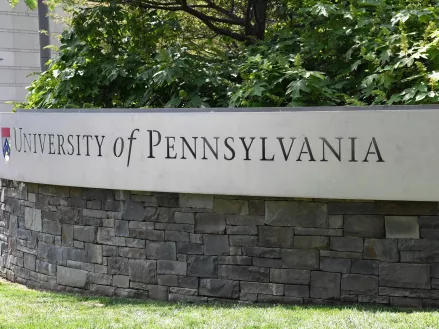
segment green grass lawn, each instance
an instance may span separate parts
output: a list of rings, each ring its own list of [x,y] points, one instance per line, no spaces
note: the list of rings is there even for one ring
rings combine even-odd
[[[131,300],[112,298],[88,297],[66,294],[35,291],[16,284],[0,281],[0,328],[102,328],[225,328],[229,329],[236,328],[363,328],[371,329],[380,328],[439,328],[439,311],[366,307],[279,306],[205,305],[172,304],[163,302]]]

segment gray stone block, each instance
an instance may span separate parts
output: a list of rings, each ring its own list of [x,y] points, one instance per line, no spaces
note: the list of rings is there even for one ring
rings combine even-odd
[[[351,260],[349,259],[341,258],[321,257],[320,260],[320,270],[327,272],[329,272],[350,273],[351,265]]]
[[[108,274],[117,275],[129,275],[128,260],[127,258],[117,257],[108,257]]]
[[[315,250],[300,250],[302,249],[291,250],[283,249],[282,252],[283,267],[286,268],[300,269],[317,270],[319,269],[319,251]]]
[[[266,201],[265,223],[268,225],[283,226],[314,227],[321,227],[322,228],[327,227],[327,219],[328,213],[326,204],[322,203],[312,202],[290,201]]]
[[[47,262],[36,259],[36,272],[42,273],[45,274],[52,276],[55,276],[57,271],[57,266],[53,264],[51,264]]]
[[[439,263],[432,263],[431,266],[431,276],[434,278],[439,278]]]
[[[187,274],[187,263],[185,262],[178,261],[162,260],[158,260],[157,263],[157,273],[160,274],[181,275],[183,276]]]
[[[342,277],[341,286],[341,290],[350,294],[369,295],[378,295],[378,277],[371,275],[349,274],[344,274]]]
[[[250,247],[257,246],[258,244],[258,237],[256,236],[242,235],[230,235],[229,238],[230,246],[237,247]]]
[[[420,236],[421,238],[434,239],[439,239],[439,229],[431,229],[421,228],[420,231]]]
[[[94,272],[95,270],[95,264],[86,263],[69,260],[67,262],[67,267],[71,268],[84,270],[90,272]]]
[[[164,241],[164,231],[153,230],[135,229],[129,229],[129,234],[131,238],[143,239],[155,241]],[[122,239],[124,238],[119,238]]]
[[[74,247],[66,247],[62,249],[63,251],[63,261],[68,260],[72,260],[82,262],[87,262],[87,259],[85,250],[73,248]],[[56,246],[54,246],[57,248],[60,248]]]
[[[157,281],[158,285],[165,286],[178,286],[178,276],[174,275],[157,275]]]
[[[187,208],[208,209],[213,209],[213,195],[190,194],[180,194],[179,199],[180,197],[180,207],[183,208]]]
[[[50,244],[54,244],[55,237],[54,235],[39,233],[38,236],[38,241],[45,242],[43,243]]]
[[[265,247],[271,247],[292,248],[294,245],[294,229],[292,228],[279,227],[259,226],[258,231],[259,229],[259,245]]]
[[[103,256],[116,256],[118,255],[118,251],[119,247],[113,246],[104,245],[102,246],[103,250]]]
[[[28,269],[32,271],[35,271],[36,267],[36,256],[34,255],[29,254],[25,253],[24,256],[24,266],[27,270]]]
[[[426,251],[400,251],[401,260],[400,261],[404,263],[426,263],[439,262],[439,251],[436,251],[428,250]]]
[[[397,201],[376,201],[376,213],[386,215],[399,215],[408,216],[415,215],[413,216],[426,215],[438,215],[438,202],[433,202]]]
[[[40,242],[38,245],[37,254],[37,258],[41,260],[47,260],[52,263],[56,264],[63,261],[63,258],[64,248],[59,248],[58,246],[45,244]],[[18,245],[17,248],[18,250]]]
[[[356,259],[361,259],[362,257],[362,253],[352,252],[343,252],[324,250],[320,250],[320,256],[323,257],[343,258]]]
[[[362,238],[350,237],[331,237],[330,244],[330,250],[343,251],[362,252],[363,250],[363,240]]]
[[[202,244],[190,243],[178,242],[177,245],[177,252],[180,254],[203,254],[203,246]]]
[[[378,275],[379,273],[379,263],[378,261],[370,260],[361,260],[353,259],[352,262],[351,273],[362,274],[369,274]]]
[[[240,226],[255,226],[264,225],[265,220],[263,216],[247,215],[226,215],[226,221],[227,225]]]
[[[87,201],[86,206],[86,208],[91,209],[101,210],[102,208],[102,201],[98,200],[93,200],[91,201]]]
[[[231,235],[257,235],[258,231],[257,226],[226,226],[226,234]]]
[[[329,203],[328,208],[330,215],[363,215],[376,214],[376,206],[375,202],[353,202],[333,202]]]
[[[439,229],[439,216],[420,216],[418,220],[419,226],[421,228],[435,229]]]
[[[252,265],[252,259],[251,257],[241,256],[222,256],[218,257],[218,264],[231,265]]]
[[[193,225],[195,224],[194,213],[178,212],[176,212],[174,216],[175,216],[175,221],[176,223],[189,224]]]
[[[410,238],[419,239],[419,232],[418,217],[414,216],[386,216],[385,220],[386,238]]]
[[[55,221],[53,221],[46,219],[43,218],[42,223],[42,232],[54,235],[61,235],[61,224]]]
[[[418,264],[402,264],[380,263],[379,268],[379,280],[380,286],[393,287],[409,288],[413,288],[430,289],[430,265]]]
[[[373,259],[386,262],[396,262],[399,260],[399,256],[397,248],[397,241],[392,239],[367,239],[365,240],[363,257],[366,259]]]
[[[259,303],[274,304],[285,304],[298,305],[303,304],[303,298],[288,297],[282,296],[266,295],[262,294],[258,294],[257,296],[257,300]]]
[[[103,218],[101,219],[107,218],[107,213],[104,211],[100,210],[86,209],[82,209],[82,215],[86,217]]]
[[[439,240],[431,239],[398,239],[398,249],[404,251],[435,251],[439,249]]]
[[[330,215],[328,218],[329,229],[330,228],[339,229],[343,228],[343,224],[344,220],[343,219],[343,215]]]
[[[198,294],[198,290],[196,289],[185,288],[177,287],[173,287],[169,288],[169,293],[173,293],[183,295],[193,296],[197,296]]]
[[[156,261],[148,260],[134,260],[130,259],[128,262],[130,280],[138,282],[149,283],[157,283],[157,266]]]
[[[306,228],[296,227],[294,230],[296,236],[304,235],[307,236],[343,236],[343,230],[341,229],[335,229],[315,228]]]
[[[168,223],[155,223],[154,228],[157,230],[161,230],[176,231],[183,232],[194,233],[194,225],[190,224],[186,224]]]
[[[320,236],[295,236],[294,239],[294,248],[299,249],[327,249],[329,246],[329,239],[328,237]]]
[[[310,282],[310,270],[304,270],[282,269],[270,269],[270,282],[278,283],[293,284],[301,284],[308,285]]]
[[[201,279],[200,282],[199,295],[207,296],[236,299],[239,298],[240,291],[239,286],[239,282],[230,280],[212,279]]]
[[[280,248],[274,248],[254,247],[243,247],[243,254],[249,256],[255,257],[274,258],[280,258],[282,257]]]
[[[204,241],[204,254],[207,255],[228,255],[229,253],[229,243],[228,236],[226,235],[204,235],[203,239]]]
[[[162,207],[166,207],[175,208],[179,207],[179,195],[176,193],[156,193],[156,195],[158,206]]]
[[[226,265],[218,265],[218,277],[223,278],[234,280],[265,282],[269,282],[269,269],[265,268],[256,267],[248,266]]]
[[[136,202],[128,200],[123,205],[122,214],[122,218],[126,220],[143,221],[145,220],[145,210],[143,204],[140,202]]]
[[[265,201],[263,200],[250,200],[248,201],[249,213],[251,215],[264,216],[265,214]]]
[[[165,241],[185,242],[189,242],[189,233],[185,232],[177,231],[171,231],[167,230],[166,232],[165,230]]]
[[[310,294],[311,298],[326,299],[336,299],[340,298],[340,283],[341,275],[338,273],[321,272],[313,271],[311,274],[311,287]]]
[[[284,293],[284,285],[282,284],[268,283],[250,282],[246,282],[242,281],[241,283],[240,281],[241,292],[246,293],[252,293],[270,295],[282,296]]]
[[[176,260],[176,247],[175,242],[147,242],[146,245],[146,257],[149,259],[172,260]]]
[[[399,297],[390,297],[390,305],[396,307],[422,307],[422,299],[409,298]]]
[[[161,300],[165,301],[168,300],[168,293],[169,295],[168,289],[170,288],[166,287],[163,287],[155,285],[148,285],[148,297],[157,300]]]
[[[214,212],[222,214],[228,214],[245,215],[249,214],[248,202],[247,200],[243,200],[223,199],[215,198],[214,201]]]
[[[108,200],[103,202],[103,210],[108,211],[114,212],[118,212],[122,210],[122,205],[124,204],[120,201],[116,201]]]
[[[112,284],[112,277],[113,276],[102,273],[90,273],[89,276],[89,282],[93,284],[105,285],[108,286]]]
[[[162,208],[150,207],[146,207],[145,212],[145,217],[146,221],[156,222],[169,223],[173,222],[174,220],[174,214],[175,210],[171,208]]]
[[[309,296],[309,286],[305,285],[285,285],[284,290],[285,297],[286,296],[302,298],[308,298]]]
[[[86,243],[85,246],[86,260],[91,263],[102,264],[103,260],[103,256],[102,247],[101,245],[91,244]]]
[[[256,294],[242,293],[241,291],[240,295],[239,300],[244,302],[247,303],[257,302],[258,298],[258,295]]]
[[[384,221],[384,217],[376,215],[346,215],[344,218],[344,230],[345,236],[361,237],[370,238],[385,238]]]
[[[179,276],[178,279],[178,286],[182,287],[189,288],[197,289],[199,285],[199,279],[195,277],[185,277]]]
[[[75,224],[74,229],[74,240],[85,242],[94,242],[96,238],[96,228],[92,226],[76,226]]]
[[[439,308],[439,302],[438,300],[428,299],[423,299],[422,302],[423,307],[426,308],[435,308],[435,309]]]
[[[203,243],[202,236],[201,234],[193,234],[191,233],[189,234],[190,238],[190,242],[193,243],[201,244]]]
[[[81,270],[69,268],[61,266],[57,266],[57,282],[59,285],[63,285],[80,288],[85,288],[87,283],[88,273],[88,272]]]
[[[192,276],[209,278],[210,277],[218,277],[218,256],[188,256],[188,262],[187,275]]]
[[[90,284],[90,292],[91,292],[97,295],[106,296],[114,296],[116,288],[106,285],[94,284]]]
[[[265,258],[258,258],[254,257],[253,260],[253,265],[258,267],[277,268],[282,268],[283,263],[281,259]]]
[[[374,296],[362,295],[358,295],[358,302],[362,303],[366,303],[385,304],[389,304],[390,300],[391,299],[387,296]]]
[[[124,220],[115,220],[115,235],[117,236],[128,237],[129,235],[129,222]]]
[[[127,247],[136,248],[145,248],[145,240],[130,238],[126,238],[126,243]]]
[[[145,222],[129,221],[129,229],[133,229],[148,230],[154,230],[155,224],[154,222]]]
[[[105,244],[119,246],[124,246],[126,245],[125,238],[123,237],[116,237],[115,234],[115,229],[113,228],[99,227],[98,229],[97,238],[97,242],[101,244]]]
[[[196,303],[206,303],[208,300],[208,298],[206,297],[192,296],[169,293],[168,300],[171,302],[177,302]]]
[[[119,256],[127,258],[138,259],[145,259],[147,255],[147,251],[144,249],[136,248],[120,247],[119,250]]]
[[[427,298],[432,298],[439,299],[439,292],[434,290],[420,289],[398,288],[384,287],[380,287],[379,290],[379,294],[389,296],[404,297]]]
[[[222,234],[225,232],[225,219],[224,215],[219,214],[207,213],[197,213],[195,219],[195,233]]]
[[[25,227],[33,231],[41,232],[42,230],[42,219],[41,210],[39,209],[30,208],[26,207],[25,210]]]

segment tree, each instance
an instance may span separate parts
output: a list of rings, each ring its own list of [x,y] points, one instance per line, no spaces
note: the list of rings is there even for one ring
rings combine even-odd
[[[263,34],[256,26],[255,7],[251,7],[251,28],[233,23],[245,18],[249,2],[245,0],[208,0],[199,0],[187,5],[198,13],[193,15],[179,2],[151,2],[147,0],[116,0],[120,2],[102,2],[74,11],[70,28],[64,32],[59,57],[52,61],[48,70],[30,85],[27,101],[17,106],[28,108],[108,107],[265,107],[341,105],[439,104],[439,1],[371,0],[282,0],[266,2]],[[227,32],[219,33],[207,25],[211,24]],[[199,13],[208,17],[208,24],[198,17]],[[241,37],[230,37],[230,32]]]
[[[121,0],[117,3],[125,4],[129,6],[137,8],[161,10],[168,11],[180,11],[188,14],[198,19],[214,32],[220,35],[226,36],[239,41],[251,42],[256,39],[260,41],[264,39],[266,27],[268,6],[269,0],[244,0],[246,1],[232,0],[219,1],[211,0],[195,0],[191,1],[185,0],[168,1],[132,0]]]

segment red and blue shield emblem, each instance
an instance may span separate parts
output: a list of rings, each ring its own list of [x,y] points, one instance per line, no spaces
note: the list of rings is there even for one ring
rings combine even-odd
[[[1,134],[3,150],[3,155],[6,161],[8,161],[10,157],[11,151],[11,145],[10,132],[10,128],[1,127]]]

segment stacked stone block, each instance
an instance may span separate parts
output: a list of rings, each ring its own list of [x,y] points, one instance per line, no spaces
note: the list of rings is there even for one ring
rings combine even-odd
[[[322,304],[373,303],[398,306],[435,307],[439,305],[439,225],[438,202],[420,202],[302,200],[235,196],[201,195],[105,190],[39,185],[2,180],[0,220],[0,276],[36,288],[113,296],[149,298],[172,301],[206,302],[223,301],[298,304]]]

